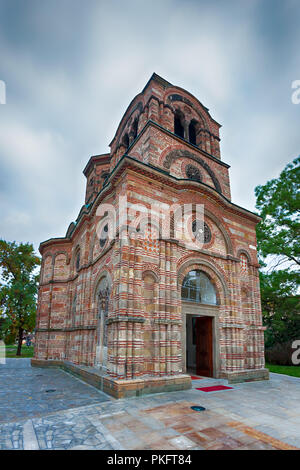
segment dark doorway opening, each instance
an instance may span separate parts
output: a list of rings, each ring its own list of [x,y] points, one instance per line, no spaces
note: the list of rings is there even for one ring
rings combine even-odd
[[[186,367],[188,372],[201,376],[213,377],[213,318],[208,316],[193,316],[187,315],[186,329]]]

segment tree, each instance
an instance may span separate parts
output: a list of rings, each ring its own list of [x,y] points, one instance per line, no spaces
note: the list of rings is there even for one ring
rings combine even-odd
[[[38,277],[35,273],[36,268],[40,265],[40,258],[34,253],[34,249],[32,245],[28,243],[24,243],[8,242],[0,239],[0,260],[1,274],[0,297],[0,304],[4,310],[4,314],[10,323],[11,329],[17,329],[18,333],[18,343],[17,356],[21,355],[23,331],[32,331],[35,325],[36,300],[38,285]]]
[[[300,156],[291,163],[288,164],[277,179],[273,179],[262,186],[255,187],[255,194],[257,198],[256,206],[260,213],[262,220],[257,227],[257,237],[259,253],[263,258],[269,255],[274,255],[276,259],[275,268],[287,262],[289,267],[300,266],[300,223],[299,219],[300,209],[300,193],[299,189],[300,175]]]
[[[299,219],[300,205],[299,183],[300,179],[300,156],[291,163],[286,166],[278,178],[268,181],[265,185],[256,187],[255,192],[257,199],[256,206],[259,210],[262,220],[257,227],[258,252],[261,265],[265,268],[260,273],[261,294],[263,319],[267,329],[265,337],[267,348],[277,344],[282,344],[300,337],[299,297],[298,293],[299,283],[299,267],[300,263],[299,250],[300,223]]]
[[[297,273],[290,273],[284,270],[275,270],[271,273],[260,272],[260,278],[262,309],[264,323],[267,328],[265,335],[265,343],[267,349],[277,344],[284,344],[300,338],[299,294],[297,296]]]

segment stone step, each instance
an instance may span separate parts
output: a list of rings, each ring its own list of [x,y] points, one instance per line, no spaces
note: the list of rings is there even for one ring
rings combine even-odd
[[[27,368],[31,368],[31,358],[4,358],[4,364],[3,361],[3,357],[1,361],[0,359],[0,371],[4,369],[17,369],[21,368],[22,369]]]

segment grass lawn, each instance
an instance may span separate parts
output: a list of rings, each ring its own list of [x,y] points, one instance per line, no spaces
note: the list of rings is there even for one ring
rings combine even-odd
[[[266,368],[268,368],[270,372],[274,372],[275,373],[288,375],[298,377],[300,378],[300,366],[291,366],[275,365],[266,363]]]
[[[10,358],[17,358],[21,357],[24,358],[33,357],[34,351],[34,347],[32,346],[27,347],[26,345],[23,345],[21,351],[21,356],[16,356],[17,349],[17,345],[6,345],[5,348],[5,357]],[[3,348],[3,346],[0,346],[0,356],[2,356]]]

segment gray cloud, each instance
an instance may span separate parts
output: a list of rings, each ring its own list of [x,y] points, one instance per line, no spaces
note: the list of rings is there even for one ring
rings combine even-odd
[[[38,242],[53,236],[63,236],[70,222],[75,219],[84,199],[85,180],[82,171],[90,155],[108,151],[108,145],[128,104],[143,87],[154,71],[173,83],[187,89],[209,108],[213,117],[223,125],[221,132],[222,159],[231,165],[231,179],[233,202],[254,210],[254,187],[277,175],[288,162],[299,154],[300,142],[299,125],[300,107],[291,103],[291,82],[300,78],[300,61],[298,52],[300,8],[298,0],[205,1],[195,0],[134,1],[68,0],[26,0],[0,0],[0,79],[7,83],[7,105],[0,105],[0,236],[9,239]]]

